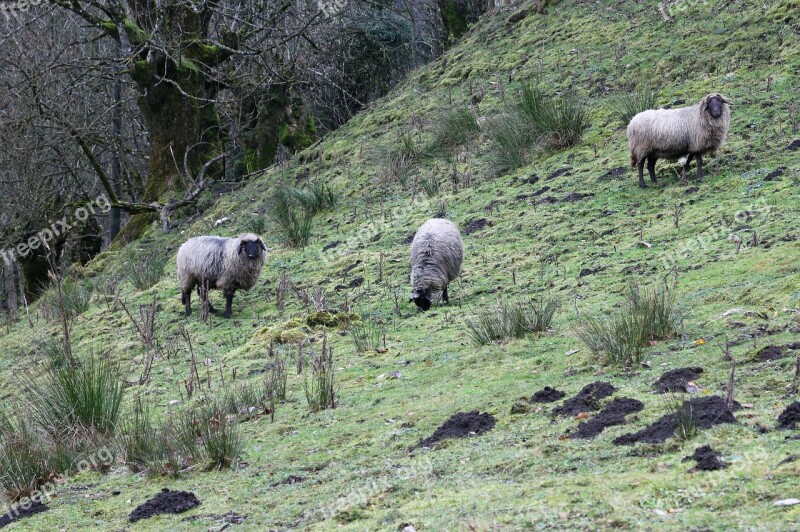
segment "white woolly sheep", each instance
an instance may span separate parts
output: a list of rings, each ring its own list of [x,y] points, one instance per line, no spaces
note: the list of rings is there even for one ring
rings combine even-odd
[[[180,247],[177,257],[177,270],[186,317],[191,315],[191,293],[194,287],[198,286],[198,294],[202,302],[208,302],[210,311],[215,312],[208,299],[208,290],[215,288],[222,291],[226,299],[226,304],[223,316],[228,319],[231,315],[231,307],[234,294],[238,290],[248,290],[254,286],[257,281],[267,256],[266,247],[258,235],[249,233],[233,238],[227,238],[211,236],[200,236],[189,239]]]
[[[445,302],[450,302],[447,289],[449,283],[460,275],[463,258],[463,244],[459,230],[450,220],[435,218],[427,221],[417,231],[411,244],[411,300],[422,310],[428,310],[431,306],[435,293],[441,292],[441,299]]]
[[[730,120],[730,101],[718,93],[707,94],[697,105],[676,109],[647,110],[634,116],[627,127],[627,134],[631,155],[631,163],[635,168],[638,164],[639,187],[644,188],[643,168],[646,160],[651,181],[656,182],[655,167],[657,159],[662,158],[674,161],[687,156],[682,172],[684,177],[693,157],[697,161],[697,179],[703,179],[702,155],[710,152],[713,157],[725,140]]]

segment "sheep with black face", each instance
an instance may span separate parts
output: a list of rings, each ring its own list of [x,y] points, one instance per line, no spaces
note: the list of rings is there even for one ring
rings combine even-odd
[[[215,312],[208,299],[208,290],[216,288],[222,291],[226,299],[226,304],[223,316],[228,319],[231,315],[231,307],[234,294],[238,290],[248,290],[254,286],[257,281],[267,256],[267,248],[257,234],[247,233],[234,238],[227,238],[211,236],[200,236],[189,239],[180,247],[177,257],[177,270],[186,317],[191,315],[191,293],[196,285],[201,302],[208,302],[210,311]]]
[[[411,299],[423,312],[431,307],[435,295],[441,292],[441,299],[445,302],[449,302],[449,297],[447,289],[449,283],[460,275],[463,258],[463,244],[459,230],[450,220],[435,218],[427,221],[419,228],[414,237],[411,247]]]
[[[712,93],[705,96],[699,103],[692,106],[676,109],[647,110],[634,116],[627,127],[627,134],[631,155],[631,165],[638,168],[639,186],[644,189],[643,167],[646,160],[651,181],[656,182],[655,165],[659,158],[675,161],[685,156],[687,157],[683,170],[684,177],[693,158],[697,164],[697,179],[703,179],[702,155],[709,153],[714,157],[725,140],[730,122],[730,101],[719,93]]]

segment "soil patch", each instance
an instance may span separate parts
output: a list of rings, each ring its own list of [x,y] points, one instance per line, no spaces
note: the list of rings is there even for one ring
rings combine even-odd
[[[566,174],[572,170],[572,168],[570,167],[565,167],[555,171],[547,177],[548,180],[553,179],[562,175]]]
[[[466,235],[469,235],[479,231],[485,228],[488,223],[485,218],[478,218],[480,219],[475,219],[469,222],[464,229],[463,233]]]
[[[626,167],[617,167],[608,170],[608,171],[597,179],[600,181],[604,181],[613,179],[619,177],[624,176],[626,172]]]
[[[548,403],[555,402],[565,397],[566,393],[562,391],[556,389],[546,385],[543,389],[538,391],[534,393],[529,402],[536,403]]]
[[[764,177],[764,181],[769,181],[774,180],[781,176],[785,173],[786,167],[779,167]]]
[[[460,412],[453,415],[446,421],[429,437],[420,441],[416,447],[431,447],[436,443],[444,439],[453,438],[462,438],[482,434],[491,430],[495,425],[495,419],[490,413],[480,413],[476,411],[466,413]]]
[[[687,383],[696,379],[704,370],[700,367],[685,367],[667,371],[660,376],[658,380],[654,383],[654,387],[657,389],[658,393],[664,393],[680,391],[686,391],[686,387]]]
[[[327,250],[333,249],[340,245],[343,241],[337,240],[332,242],[331,242],[323,246],[322,251],[329,251]]]
[[[729,423],[735,423],[736,419],[731,412],[726,409],[725,399],[719,396],[709,396],[691,399],[689,405],[692,419],[697,429],[707,429],[716,424]],[[638,442],[655,444],[661,443],[674,436],[678,420],[673,412],[664,416],[646,428],[638,432],[625,434],[617,438],[612,442],[616,445],[631,445]],[[740,404],[734,401],[734,410],[740,408]]]
[[[591,268],[584,268],[579,272],[579,276],[580,278],[598,273],[606,269],[602,266],[599,266],[593,269]]]
[[[615,399],[606,405],[601,412],[591,419],[580,424],[575,432],[569,435],[570,438],[593,438],[600,434],[606,427],[624,424],[626,415],[638,412],[644,408],[644,404],[640,401],[633,399],[624,397]]]
[[[39,501],[35,501],[31,503],[30,507],[26,509],[16,506],[16,511],[9,508],[8,512],[0,516],[0,528],[3,528],[8,525],[21,519],[23,519],[48,510],[48,506]]]
[[[779,359],[784,357],[783,348],[780,346],[766,346],[757,353],[757,357],[759,361],[767,361]]]
[[[163,488],[162,492],[137,507],[129,516],[129,521],[134,522],[161,514],[175,514],[182,513],[198,506],[201,504],[193,493],[184,491],[171,491],[167,488]]]
[[[778,429],[795,429],[798,422],[800,422],[800,402],[795,402],[788,406],[778,417]]]
[[[694,460],[696,463],[694,470],[703,471],[711,471],[723,469],[727,467],[727,464],[720,459],[720,454],[708,445],[706,445],[696,449],[693,455],[684,458],[683,462]]]
[[[290,485],[299,483],[304,481],[305,477],[298,476],[294,475],[290,475],[282,480],[278,482],[272,484],[271,487],[276,487],[282,485]]]
[[[594,193],[589,192],[585,193],[577,192],[571,192],[566,195],[563,199],[563,201],[568,202],[573,202],[577,201],[594,196]]]
[[[598,401],[613,394],[616,388],[607,382],[597,381],[586,386],[577,394],[552,411],[554,415],[567,416],[574,416],[582,412],[594,411],[599,408]]]

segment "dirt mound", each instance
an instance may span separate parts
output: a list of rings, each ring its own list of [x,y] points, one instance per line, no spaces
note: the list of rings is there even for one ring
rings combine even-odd
[[[162,492],[137,507],[129,516],[129,521],[134,522],[161,514],[178,514],[189,510],[200,505],[200,502],[193,493],[184,491],[171,491],[167,488],[163,488]]]
[[[18,506],[11,507],[5,514],[0,517],[0,528],[3,528],[8,525],[21,519],[23,519],[48,510],[48,506],[38,501],[33,501],[27,509],[24,509]]]
[[[483,229],[487,226],[488,222],[485,218],[478,218],[470,221],[465,227],[462,234],[469,235],[479,231]]]
[[[696,463],[695,470],[706,471],[710,471],[723,469],[727,467],[727,464],[721,461],[719,453],[711,448],[709,445],[705,445],[696,449],[693,455],[684,458],[683,461],[695,460]]]
[[[466,413],[460,412],[453,415],[446,421],[429,437],[419,442],[416,447],[430,447],[441,440],[451,438],[462,438],[482,434],[491,430],[495,424],[495,419],[490,413],[480,413],[476,411]]]
[[[782,346],[766,346],[760,350],[757,354],[757,359],[760,361],[767,361],[779,359],[785,357]]]
[[[778,417],[778,429],[795,429],[798,422],[800,422],[800,402],[795,402],[788,406]]]
[[[290,485],[302,482],[306,479],[303,477],[294,475],[290,475],[282,480],[272,484],[271,487],[276,487],[282,485]]]
[[[546,385],[543,389],[538,391],[534,393],[529,402],[536,403],[549,403],[557,401],[565,397],[566,393],[562,391],[556,389]]]
[[[641,411],[644,407],[643,403],[637,400],[623,397],[615,399],[606,405],[606,406],[601,412],[591,419],[580,424],[575,432],[569,435],[570,438],[593,438],[600,434],[606,427],[624,424],[626,415]]]
[[[718,396],[693,398],[689,402],[689,407],[695,426],[699,429],[707,429],[716,424],[729,423],[735,423],[736,419],[731,412],[726,409],[725,399]],[[641,431],[626,434],[619,437],[612,442],[616,445],[629,445],[639,442],[655,444],[664,442],[675,435],[677,424],[677,419],[674,413],[669,413]],[[741,407],[738,403],[734,401],[734,410]]]
[[[700,367],[685,367],[667,371],[660,376],[658,380],[654,383],[654,387],[657,389],[658,393],[663,393],[681,391],[685,391],[687,383],[696,379],[704,370]]]
[[[567,416],[574,416],[582,412],[594,411],[599,408],[598,401],[613,394],[616,388],[607,382],[597,381],[586,386],[577,394],[552,411],[554,415]]]
[[[597,179],[600,181],[605,181],[613,179],[619,177],[624,176],[627,170],[625,167],[616,167],[611,169],[610,169],[604,174]]]

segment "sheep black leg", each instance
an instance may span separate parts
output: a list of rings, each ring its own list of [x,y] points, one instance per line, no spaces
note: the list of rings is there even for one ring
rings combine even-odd
[[[703,178],[703,174],[702,159],[700,153],[696,154],[697,175],[697,179],[700,180]]]
[[[192,312],[191,307],[191,289],[187,291],[182,291],[182,302],[185,306],[185,316],[190,317]]]
[[[444,303],[449,303],[449,299],[448,290],[447,286],[445,286],[442,293],[442,299]]]
[[[650,178],[653,183],[657,182],[655,171],[655,167],[657,159],[657,158],[653,156],[649,156],[648,159],[648,170]]]
[[[232,302],[234,294],[233,292],[226,292],[225,294],[226,304],[225,309],[223,313],[223,318],[230,318],[232,313],[231,306],[232,308]]]
[[[645,188],[644,178],[643,177],[644,159],[643,159],[638,162],[638,167],[639,187],[641,188]]]

